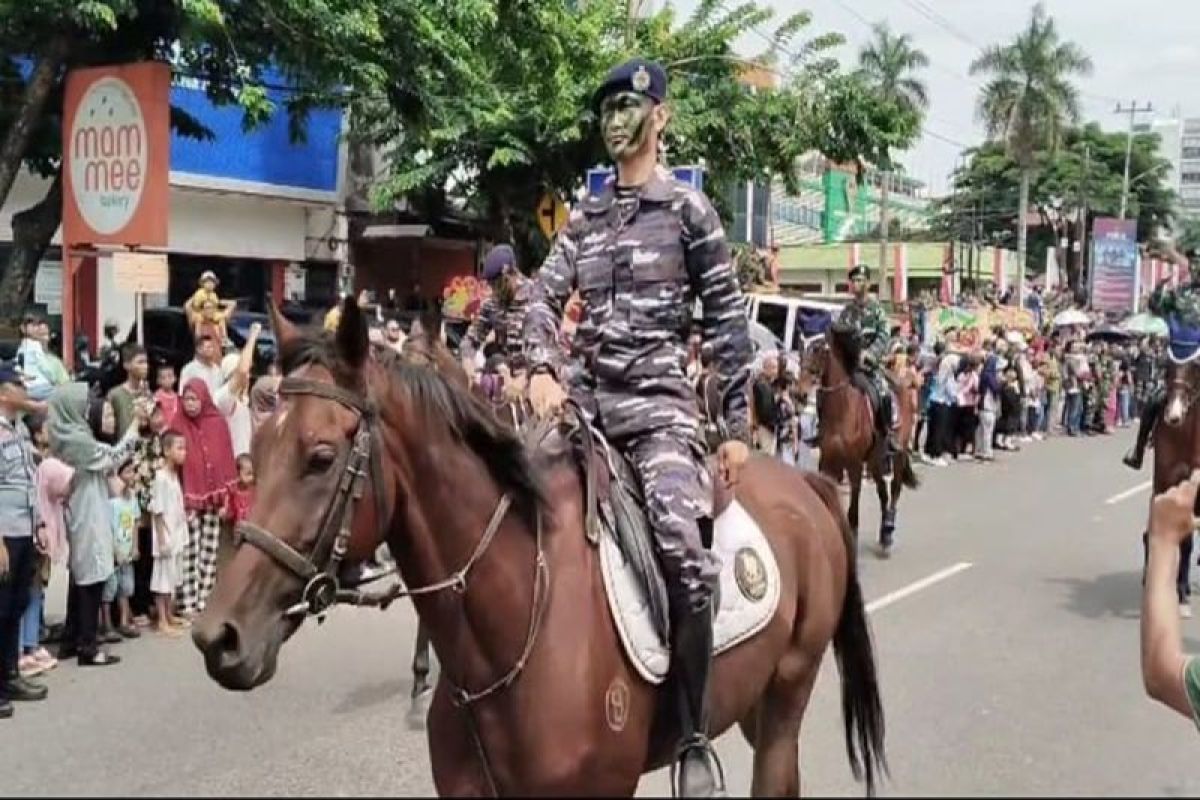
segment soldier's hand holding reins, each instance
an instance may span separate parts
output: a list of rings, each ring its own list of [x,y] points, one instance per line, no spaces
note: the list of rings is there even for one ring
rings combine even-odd
[[[533,374],[529,381],[529,399],[536,415],[544,417],[560,408],[566,396],[561,387],[552,375],[545,373]]]

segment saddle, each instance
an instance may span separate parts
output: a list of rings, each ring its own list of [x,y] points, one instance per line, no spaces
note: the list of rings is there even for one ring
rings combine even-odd
[[[666,640],[669,632],[669,614],[666,585],[653,544],[654,537],[645,513],[645,500],[642,488],[628,459],[608,442],[602,433],[592,424],[577,403],[567,399],[563,405],[563,415],[557,425],[539,434],[531,433],[529,442],[548,455],[563,455],[568,450],[579,473],[584,495],[584,532],[590,544],[598,547],[605,535],[611,535],[647,593],[650,610],[656,631]],[[700,521],[705,547],[712,547],[712,520],[730,506],[734,493],[718,477],[715,459],[710,458],[702,480],[711,492],[711,512]]]

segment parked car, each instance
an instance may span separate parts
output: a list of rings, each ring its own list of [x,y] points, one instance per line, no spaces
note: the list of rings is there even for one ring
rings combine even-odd
[[[194,339],[184,309],[177,307],[162,307],[144,310],[145,343],[152,370],[164,363],[173,365],[178,373],[194,356]],[[227,326],[229,342],[234,350],[240,351],[247,339],[251,325],[256,322],[262,324],[262,331],[257,342],[252,374],[262,374],[276,357],[276,344],[267,313],[235,311]],[[118,359],[98,365],[95,379],[104,393],[125,380],[125,371]],[[131,327],[124,341],[136,341],[138,331],[136,322]]]

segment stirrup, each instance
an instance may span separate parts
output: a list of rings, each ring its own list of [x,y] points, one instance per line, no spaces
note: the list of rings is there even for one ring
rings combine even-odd
[[[694,751],[700,751],[707,762],[707,766],[714,783],[711,797],[727,797],[725,776],[722,764],[716,753],[710,738],[698,731],[679,744],[671,764],[669,777],[672,797],[682,797],[680,782],[683,770],[682,765],[689,754]]]

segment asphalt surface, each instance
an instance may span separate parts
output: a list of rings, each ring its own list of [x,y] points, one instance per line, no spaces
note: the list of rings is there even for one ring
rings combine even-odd
[[[922,468],[923,489],[906,495],[900,509],[897,551],[886,563],[872,555],[873,527],[864,528],[860,571],[872,618],[886,715],[891,776],[883,795],[1197,795],[1200,777],[1194,767],[1197,732],[1184,720],[1151,703],[1142,693],[1138,662],[1140,539],[1149,493],[1141,490],[1111,504],[1105,501],[1147,480],[1117,463],[1129,434],[1114,437],[1034,443],[996,464]],[[88,670],[65,664],[47,676],[48,701],[18,706],[15,718],[0,722],[2,794],[161,795],[411,795],[432,793],[423,732],[410,730],[405,719],[415,619],[408,605],[388,611],[341,609],[323,626],[307,625],[284,649],[277,678],[250,694],[227,693],[210,681],[191,642],[150,637],[116,646],[125,661],[116,667]],[[828,657],[802,730],[802,782],[806,795],[861,795],[844,754],[835,664]],[[748,791],[752,753],[735,732],[718,742],[733,793]],[[645,777],[640,794],[666,793],[665,772]],[[1200,652],[1200,630],[1186,622],[1187,649]],[[61,614],[63,586],[52,586],[51,615]],[[877,520],[873,499],[865,501],[864,522]]]

